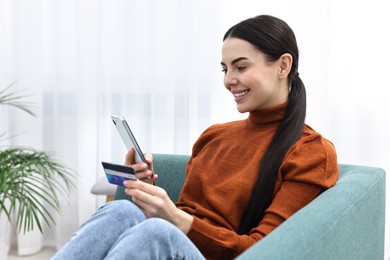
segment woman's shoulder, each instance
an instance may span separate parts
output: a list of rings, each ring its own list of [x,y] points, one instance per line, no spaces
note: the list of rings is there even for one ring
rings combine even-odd
[[[335,160],[336,156],[336,151],[335,147],[333,143],[318,132],[308,125],[305,125],[302,136],[290,149],[288,153],[290,156],[299,155],[299,156],[312,155],[320,156],[321,154],[326,157],[330,157]]]
[[[302,136],[300,140],[297,142],[301,142],[302,144],[307,143],[318,142],[324,145],[329,145],[333,147],[334,147],[333,143],[318,132],[315,130],[310,126],[305,124]]]
[[[285,174],[293,177],[306,178],[311,180],[316,179],[323,187],[327,188],[334,185],[338,177],[338,165],[336,149],[332,142],[327,139],[309,126],[305,125],[305,128],[301,138],[289,149],[284,159],[283,166]]]

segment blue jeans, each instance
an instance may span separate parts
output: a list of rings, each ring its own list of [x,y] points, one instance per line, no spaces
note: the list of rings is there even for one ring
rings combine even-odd
[[[82,259],[84,260],[91,259],[95,260],[106,259],[196,259],[204,259],[201,253],[187,236],[175,226],[166,220],[159,218],[147,218],[141,210],[136,205],[129,201],[125,200],[118,200],[106,204],[99,208],[91,217],[88,221],[81,225],[79,229],[59,251],[53,256],[52,260],[57,260],[61,259],[68,260]]]

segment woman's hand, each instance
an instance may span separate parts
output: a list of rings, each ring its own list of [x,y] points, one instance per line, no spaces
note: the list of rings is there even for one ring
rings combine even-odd
[[[159,187],[155,186],[139,181],[134,181],[130,180],[124,182],[125,192],[132,197],[133,202],[140,207],[147,217],[157,217],[162,218],[174,224],[186,234],[190,231],[193,220],[193,217],[187,213],[177,208],[171,200],[165,190]]]
[[[147,163],[135,163],[135,150],[136,149],[132,148],[127,152],[124,165],[133,167],[136,174],[137,179],[150,184],[154,184],[158,177],[156,174],[153,174],[154,170],[153,165],[153,158],[151,154],[146,154],[145,156]],[[148,168],[149,165],[150,171]]]

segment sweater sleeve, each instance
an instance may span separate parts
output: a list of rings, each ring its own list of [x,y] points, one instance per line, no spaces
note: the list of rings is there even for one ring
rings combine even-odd
[[[322,192],[336,183],[338,176],[338,169],[335,149],[331,143],[317,134],[316,136],[308,136],[301,139],[289,150],[279,170],[277,182],[275,186],[274,197],[261,222],[246,235],[238,235],[235,231],[224,228],[214,226],[200,219],[195,217],[192,228],[188,234],[189,237],[205,255],[207,258],[218,259],[230,259],[235,257],[268,234],[278,226],[285,220],[312,201]]]

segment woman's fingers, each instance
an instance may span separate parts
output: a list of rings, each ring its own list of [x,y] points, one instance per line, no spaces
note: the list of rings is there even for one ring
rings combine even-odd
[[[134,148],[130,148],[126,154],[125,161],[124,165],[125,164],[127,166],[133,166],[131,165],[135,164],[135,150]]]
[[[150,184],[155,185],[156,180],[158,179],[158,175],[154,174],[153,173],[153,176],[149,176],[152,174],[151,173],[149,173],[145,175],[138,174],[138,176],[136,173],[137,178],[143,182]],[[145,177],[139,177],[141,176],[147,176]]]
[[[166,218],[167,214],[164,212],[166,208],[170,208],[171,204],[173,204],[170,200],[165,190],[159,187],[155,186],[139,181],[125,181],[124,184],[126,188],[125,191],[128,195],[132,196],[133,202],[139,206],[143,210],[146,215],[150,217],[157,216],[161,217]]]
[[[156,191],[152,189],[147,189],[149,188],[145,186],[151,186],[149,187],[157,188],[157,187],[144,183],[140,181],[125,181],[124,184],[126,188],[125,191],[128,195],[132,196],[132,198],[133,202],[139,206],[144,212],[149,217],[156,213],[154,204],[159,198],[154,194],[158,193]]]
[[[152,172],[154,172],[153,161],[153,155],[149,153],[147,154],[145,154],[145,158],[149,167]]]
[[[147,163],[136,163],[135,160],[135,150],[136,149],[132,148],[128,150],[128,151],[125,158],[125,165],[133,167],[134,170],[137,178],[138,179],[142,181],[147,183],[152,184],[157,180],[158,176],[154,174],[153,169],[153,158],[152,154],[146,154],[145,156]]]
[[[128,180],[123,182],[124,186],[128,189],[133,189],[142,191],[153,196],[157,195],[162,192],[159,190],[164,190],[160,188],[159,187],[144,183],[144,182],[129,180]]]

